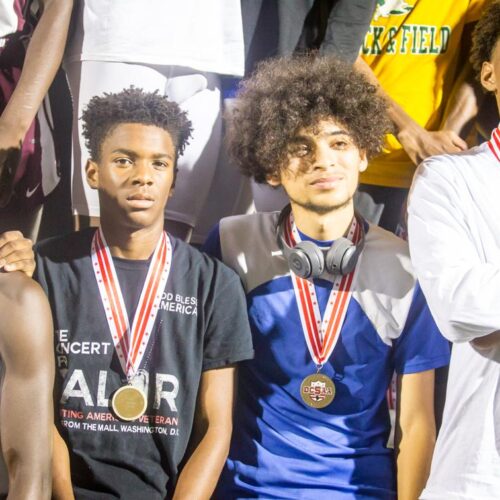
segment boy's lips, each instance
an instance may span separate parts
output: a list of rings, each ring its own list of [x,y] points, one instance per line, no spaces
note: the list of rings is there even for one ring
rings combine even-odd
[[[154,202],[154,198],[149,194],[145,193],[137,192],[139,193],[133,193],[127,197],[127,201],[129,205],[135,208],[148,208],[152,206]]]

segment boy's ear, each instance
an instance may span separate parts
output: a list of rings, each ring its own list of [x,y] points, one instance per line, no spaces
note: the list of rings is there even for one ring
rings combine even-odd
[[[363,172],[367,169],[368,163],[366,152],[362,151],[360,151],[360,158],[361,160],[359,168],[359,172]]]
[[[482,65],[481,70],[480,78],[482,86],[488,91],[492,92],[496,92],[498,88],[498,82],[496,82],[495,74],[493,64],[488,61],[484,61]]]
[[[98,189],[99,179],[99,174],[98,167],[97,163],[90,159],[88,159],[85,168],[87,182],[90,187],[94,189]]]
[[[273,173],[275,174],[270,174],[266,175],[266,183],[273,187],[279,187],[281,184],[281,176],[277,173]]]

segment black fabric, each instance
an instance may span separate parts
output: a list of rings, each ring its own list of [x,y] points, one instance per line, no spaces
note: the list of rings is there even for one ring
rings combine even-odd
[[[378,225],[387,230],[400,236],[404,236],[401,228],[406,227],[406,202],[409,190],[405,188],[396,188],[383,186],[364,184],[360,184],[358,189],[362,192],[369,194],[375,203],[384,205],[383,211]]]
[[[147,274],[151,258],[146,260],[132,260],[113,257],[113,262],[122,293],[130,325],[132,325],[134,317],[140,298],[142,290]]]
[[[69,448],[75,493],[78,499],[159,499],[171,496],[186,449],[192,427],[199,384],[202,371],[224,366],[253,356],[244,296],[238,276],[224,265],[173,238],[173,262],[152,336],[140,368],[149,377],[147,419],[126,423],[115,420],[108,405],[112,393],[124,384],[125,377],[115,353],[91,263],[90,246],[94,230],[90,229],[60,238],[51,239],[37,245],[37,278],[48,295],[54,320],[56,359],[56,423]],[[130,287],[139,294],[144,280],[144,261],[136,265],[117,261],[123,294],[127,298]]]

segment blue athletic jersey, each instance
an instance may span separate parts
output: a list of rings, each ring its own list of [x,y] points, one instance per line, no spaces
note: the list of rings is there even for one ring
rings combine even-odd
[[[306,345],[289,270],[276,242],[275,226],[278,214],[255,214],[224,219],[211,233],[204,250],[217,256],[239,273],[246,290],[249,315],[256,357],[240,365],[238,400],[230,455],[220,480],[216,497],[222,499],[245,498],[355,499],[372,498],[385,499],[396,498],[395,462],[392,449],[387,448],[390,424],[386,394],[393,372],[408,374],[445,366],[449,361],[449,346],[435,325],[411,267],[406,243],[376,226],[369,226],[352,289],[352,295],[338,342],[322,372],[334,381],[337,390],[333,402],[324,409],[311,408],[302,401],[299,388],[305,377],[317,371]],[[331,281],[317,278],[314,283],[322,315],[331,290]]]

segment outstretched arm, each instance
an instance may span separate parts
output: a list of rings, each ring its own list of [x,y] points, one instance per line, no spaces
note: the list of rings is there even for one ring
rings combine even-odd
[[[0,431],[3,456],[7,466],[9,477],[9,499],[50,498],[53,412],[52,394],[54,381],[53,330],[49,306],[41,288],[22,274],[0,274],[0,351],[5,370],[4,380],[0,402]]]
[[[234,393],[235,367],[227,367],[203,372],[198,399],[198,407],[195,418],[194,434],[199,442],[183,469],[178,480],[173,500],[190,499],[202,500],[210,498],[216,486],[229,451],[229,447],[232,430],[232,413]]]
[[[434,413],[434,369],[423,372],[398,376],[397,386],[398,388],[395,439],[395,449],[397,460],[397,491],[399,500],[415,500],[419,497],[426,483],[429,473],[436,435]]]

